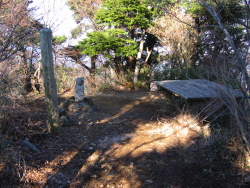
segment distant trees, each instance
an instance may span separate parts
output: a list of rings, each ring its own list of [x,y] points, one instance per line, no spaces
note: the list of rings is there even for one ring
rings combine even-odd
[[[39,40],[38,30],[43,26],[35,20],[32,16],[32,11],[29,7],[29,5],[32,1],[21,0],[17,1],[11,1],[3,0],[0,4],[0,8],[1,16],[0,20],[1,24],[0,35],[0,62],[6,61],[11,57],[15,57],[16,65],[19,64],[19,68],[14,73],[20,75],[21,82],[25,90],[28,91],[32,90],[32,80],[33,58],[35,50]]]
[[[109,65],[121,76],[117,68],[125,69],[125,77],[118,82],[123,83],[127,81],[133,81],[135,85],[138,81],[141,68],[148,67],[151,72],[153,69],[152,64],[165,60],[168,67],[165,78],[176,79],[198,78],[201,77],[213,80],[221,79],[215,75],[222,75],[226,76],[230,83],[235,83],[234,79],[242,74],[243,68],[239,69],[238,65],[234,60],[236,57],[235,51],[231,45],[233,41],[236,48],[242,51],[246,50],[248,26],[246,20],[248,14],[246,10],[248,5],[239,0],[219,1],[212,0],[208,2],[200,0],[193,1],[185,0],[184,1],[176,0],[161,1],[157,0],[137,0],[133,1],[128,0],[84,1],[76,0],[78,1],[69,1],[70,8],[74,10],[77,21],[89,29],[88,38],[79,43],[77,48],[78,54],[91,55],[93,63],[90,67],[82,66],[91,70],[91,74],[94,74],[93,68],[97,55],[104,55],[108,60],[105,66]],[[229,44],[227,35],[221,27],[220,22],[211,13],[205,5],[211,6],[232,38]],[[109,45],[108,40],[112,43],[115,40],[120,42],[119,47],[114,50],[114,45]],[[155,51],[157,46],[165,47],[165,50],[159,58],[159,51]],[[113,35],[118,28],[127,33]],[[130,47],[132,53],[128,54],[125,47]],[[125,50],[124,53],[117,53],[118,50]],[[128,42],[129,37],[134,43]],[[86,21],[84,25],[84,18],[92,22]],[[121,66],[115,66],[119,61]],[[244,75],[247,75],[246,69]],[[123,42],[124,46],[120,47]],[[106,37],[109,35],[113,37]]]
[[[101,7],[104,0],[85,0],[87,1],[79,0],[68,0],[68,4],[70,8],[74,13],[74,15],[75,21],[79,24],[77,28],[75,28],[72,30],[72,34],[73,38],[77,38],[82,32],[83,31],[87,32],[87,31],[91,29],[91,30],[98,31],[104,29],[99,25],[97,24],[94,18],[97,10]]]
[[[7,59],[11,56],[16,53],[21,49],[23,49],[23,46],[26,41],[32,34],[36,26],[37,26],[35,21],[31,18],[30,14],[30,10],[28,8],[29,3],[31,3],[31,1],[21,0],[17,1],[13,1],[3,0],[0,3],[0,10],[1,16],[0,20],[1,24],[0,35],[0,62],[1,62]]]
[[[94,19],[96,11],[101,7],[104,0],[84,0],[86,1],[80,0],[68,0],[68,4],[70,8],[70,9],[74,11],[74,16],[77,23],[80,23],[83,19],[87,19],[92,20],[93,24],[95,22]]]
[[[250,149],[249,138],[250,140],[249,127],[249,111],[250,107],[248,98],[250,85],[249,72],[249,14],[250,16],[249,2],[247,1],[236,0],[220,1],[213,0],[209,1],[204,0],[190,1],[182,1],[174,0],[170,2],[174,9],[169,9],[161,7],[172,18],[183,24],[183,28],[189,27],[190,31],[185,34],[189,45],[184,46],[185,40],[178,44],[178,48],[182,46],[182,54],[186,51],[189,55],[187,59],[186,59],[193,70],[198,67],[203,69],[204,72],[209,75],[207,78],[241,90],[244,95],[244,100],[241,101],[241,106],[231,93],[224,93],[223,96],[218,96],[223,103],[227,106],[235,120],[234,124],[238,129],[243,142],[247,147],[248,153]],[[164,29],[167,31],[168,24],[166,27],[160,27],[156,34],[165,41],[174,38],[159,31]],[[176,8],[182,11],[185,10],[185,14],[192,19],[187,20],[180,16],[181,14],[175,12]],[[159,7],[163,1],[155,1],[151,1],[152,6]],[[181,55],[178,59],[176,55],[172,61],[179,62]],[[199,75],[196,71],[196,75],[203,77],[204,75]],[[180,32],[179,27],[178,28],[177,32]]]
[[[160,40],[172,48],[169,54],[170,62],[172,62],[172,58],[171,54],[172,52],[175,57],[176,53],[181,50],[180,58],[174,57],[173,61],[184,62],[183,67],[189,66],[192,70],[197,70],[197,68],[202,68],[209,74],[207,78],[212,78],[212,72],[216,71],[219,75],[220,67],[228,68],[233,66],[227,60],[226,64],[224,57],[231,59],[235,56],[234,55],[225,35],[214,18],[199,0],[193,1],[184,0],[184,1],[175,0],[163,1],[153,0],[149,2],[152,7],[160,9],[163,13],[161,16],[156,19],[156,25],[150,31],[159,37]],[[245,16],[245,7],[240,0],[234,1],[235,0],[223,1],[213,1],[213,0],[208,3],[213,6],[216,11],[231,35],[233,40],[238,47],[242,47],[246,41],[244,28],[241,24]],[[179,42],[173,42],[173,38],[178,32]],[[186,58],[181,60],[184,54]],[[168,32],[172,31],[173,35]],[[175,46],[175,50],[171,47]],[[187,76],[191,77],[194,75],[189,75]],[[210,74],[207,70],[210,69]],[[179,50],[175,51],[177,47]],[[177,40],[176,36],[174,40]],[[175,44],[179,43],[178,46]]]
[[[153,27],[149,28],[149,32],[152,33],[159,38],[162,49],[160,56],[160,60],[168,63],[164,65],[164,74],[160,69],[158,73],[155,69],[156,79],[180,79],[195,78],[194,72],[196,71],[191,61],[191,58],[193,54],[193,49],[197,41],[197,38],[195,33],[195,29],[190,26],[193,22],[193,18],[188,14],[181,9],[177,7],[169,7],[167,10],[168,14],[163,13],[163,14],[155,19],[155,23]],[[185,22],[186,24],[182,23]]]
[[[216,43],[212,44],[212,48],[213,47],[219,52],[218,55],[221,55],[224,59],[225,57],[229,58],[230,57],[235,59],[234,63],[236,69],[240,69],[240,73],[243,75],[243,80],[247,86],[248,92],[250,91],[250,81],[248,72],[247,67],[248,61],[247,63],[247,58],[249,50],[250,35],[249,32],[249,16],[250,12],[249,5],[247,1],[245,1],[245,4],[240,1],[228,1],[228,4],[222,3],[218,4],[212,3],[208,3],[204,0],[200,0],[201,4],[209,13],[213,19],[221,33],[220,34],[224,42],[224,43],[220,45]],[[235,76],[240,76],[236,74]]]
[[[204,0],[200,0],[201,5],[205,8],[214,19],[216,24],[221,31],[224,35],[227,43],[230,48],[231,53],[229,57],[231,57],[233,64],[233,68],[229,69],[230,73],[234,75],[240,90],[244,93],[244,98],[240,106],[234,97],[232,97],[230,93],[226,94],[228,106],[232,115],[233,116],[243,142],[242,142],[246,147],[248,154],[250,150],[250,137],[249,128],[250,118],[249,114],[250,106],[249,99],[250,87],[249,64],[249,44],[250,40],[249,29],[250,14],[249,3],[248,1],[229,1],[234,4],[231,8],[230,5],[226,10],[226,15],[231,19],[234,24],[230,25],[223,19],[223,11],[219,12],[215,4],[213,3],[208,3]],[[230,11],[230,8],[234,9]],[[233,10],[237,10],[235,13]],[[228,58],[224,56],[223,58]],[[225,99],[223,99],[225,103]],[[241,36],[242,37],[236,37]]]
[[[78,46],[84,54],[88,54],[92,57],[92,61],[95,62],[93,58],[100,54],[104,55],[108,59],[106,66],[109,65],[114,69],[120,83],[123,84],[127,81],[132,81],[136,84],[140,70],[143,65],[151,65],[151,57],[154,45],[158,42],[157,38],[146,31],[152,24],[154,15],[152,11],[148,8],[148,4],[138,0],[107,0],[103,2],[102,7],[97,10],[95,5],[91,10],[96,9],[96,15],[94,18],[91,12],[84,17],[79,14],[79,9],[80,3],[76,6],[73,2],[69,1],[72,9],[76,11],[77,18],[88,18],[95,21],[96,28],[105,28],[105,30],[100,31],[96,31],[88,35],[89,39],[84,39]]]
[[[218,55],[232,57],[232,52],[227,41],[227,38],[225,34],[221,29],[218,24],[217,20],[214,18],[201,1],[197,1],[190,7],[191,4],[187,2],[184,4],[188,7],[188,11],[194,19],[194,25],[197,37],[197,41],[194,47],[193,52],[191,59],[194,63],[202,64],[203,62],[207,62],[209,58],[218,58]],[[241,0],[229,0],[227,1],[210,1],[209,5],[210,4],[214,9],[230,33],[235,44],[239,47],[244,41],[244,29],[240,26],[239,22],[245,17],[244,13],[244,7]]]
[[[123,62],[127,60],[126,58],[130,56],[134,58],[138,51],[137,44],[134,40],[130,38],[124,30],[118,29],[110,30],[91,32],[93,33],[88,34],[88,38],[80,42],[79,43],[78,48],[81,49],[83,54],[89,54],[92,58],[92,60],[97,58],[99,54],[103,54],[108,59],[105,66],[111,66],[115,70],[116,76],[119,82],[124,84],[126,81],[126,77],[128,73],[131,68],[129,64]],[[93,69],[94,64],[90,70],[90,74],[93,80],[95,69]],[[95,61],[91,62],[95,64]]]
[[[146,38],[150,35],[147,35],[146,30],[152,25],[153,21],[153,13],[148,6],[148,4],[142,1],[138,0],[121,0],[117,1],[111,0],[106,0],[103,5],[105,5],[97,13],[96,18],[99,23],[107,25],[111,27],[119,28],[125,30],[131,38],[139,43],[139,47],[137,57],[131,57],[134,59],[132,63],[134,67],[134,76],[133,80],[135,85],[137,84],[142,61],[143,61],[142,56],[143,50],[150,46],[145,46]],[[146,55],[150,56],[151,52]]]

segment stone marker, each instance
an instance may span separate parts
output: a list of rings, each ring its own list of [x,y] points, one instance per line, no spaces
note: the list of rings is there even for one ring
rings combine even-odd
[[[84,99],[84,77],[80,77],[76,79],[75,94],[75,101],[78,102],[83,101]]]
[[[158,91],[159,89],[159,87],[153,82],[155,81],[151,82],[150,83],[150,91]]]

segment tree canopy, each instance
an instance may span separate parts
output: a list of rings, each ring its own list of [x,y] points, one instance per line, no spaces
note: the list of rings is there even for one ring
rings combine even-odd
[[[136,0],[107,0],[103,2],[102,7],[96,10],[96,16],[93,18],[96,20],[96,24],[103,27],[103,30],[99,31],[95,31],[86,35],[88,38],[81,41],[77,47],[81,49],[83,54],[88,54],[93,58],[100,54],[104,55],[104,56],[110,60],[107,62],[117,61],[110,64],[119,64],[119,66],[115,66],[116,69],[123,69],[126,71],[134,71],[136,64],[137,59],[140,63],[142,61],[142,57],[137,55],[143,52],[147,47],[148,57],[146,58],[148,62],[152,53],[153,46],[157,42],[157,38],[144,31],[153,24],[153,19],[154,15],[152,11],[144,1]],[[76,6],[72,8],[76,11]],[[116,70],[117,74],[120,70]],[[125,69],[124,66],[129,68]],[[87,16],[91,17],[91,14]]]
[[[138,28],[145,29],[150,27],[152,23],[153,15],[152,10],[151,12],[148,8],[148,4],[143,3],[139,0],[117,0],[119,1],[111,0],[108,0],[104,1],[103,6],[97,13],[95,19],[100,23],[121,28],[135,29]]]
[[[35,30],[36,33],[37,31],[36,26],[36,22],[31,16],[30,11],[31,11],[28,7],[28,5],[32,2],[30,1],[23,0],[17,1],[13,1],[3,0],[0,4],[0,10],[1,16],[0,20],[1,24],[0,35],[0,62],[5,60],[9,58],[11,56],[19,51],[28,40],[30,41]]]
[[[137,43],[126,35],[128,34],[124,30],[118,29],[114,29],[116,30],[108,29],[110,30],[92,32],[87,35],[89,37],[84,40],[79,42],[79,43],[78,47],[82,50],[82,54],[87,54],[91,56],[92,57],[101,54],[108,58],[112,58],[115,56],[135,56],[138,52],[138,50]]]
[[[95,30],[87,35],[88,38],[80,42],[77,48],[80,49],[82,54],[88,54],[92,57],[102,54],[110,61],[117,61],[125,65],[130,65],[129,70],[135,74],[139,73],[141,68],[159,60],[157,51],[154,51],[158,45],[167,45],[170,50],[165,57],[161,56],[161,60],[167,60],[173,69],[171,70],[182,70],[177,74],[173,74],[175,78],[180,78],[184,79],[193,77],[186,72],[196,70],[196,67],[203,68],[205,72],[216,67],[230,67],[234,64],[225,63],[224,57],[233,59],[235,55],[232,50],[225,34],[220,27],[217,21],[204,5],[202,0],[191,1],[187,0],[170,0],[166,1],[158,0],[116,0],[94,1],[86,1],[86,5],[82,5],[83,1],[77,1],[69,1],[70,6],[78,17],[78,22],[87,18],[92,20],[95,26],[101,30]],[[214,9],[225,26],[237,47],[244,47],[247,39],[245,34],[246,32],[244,22],[247,15],[244,3],[239,0],[220,1],[210,0],[207,4]],[[89,11],[82,11],[86,9],[87,7]],[[78,29],[75,33],[79,33]],[[198,77],[193,75],[195,79]],[[182,75],[176,76],[181,73]]]

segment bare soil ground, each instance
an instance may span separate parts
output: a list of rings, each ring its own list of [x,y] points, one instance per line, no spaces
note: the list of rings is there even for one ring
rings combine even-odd
[[[23,167],[20,171],[11,172],[18,175],[11,178],[5,165],[0,168],[1,187],[40,187],[53,188],[59,187],[110,188],[156,188],[167,187],[171,188],[200,187],[248,187],[243,181],[242,170],[237,165],[239,160],[239,151],[235,151],[233,143],[237,143],[237,138],[230,144],[222,142],[215,142],[211,136],[208,126],[198,124],[195,119],[186,114],[176,116],[166,105],[164,93],[156,92],[151,93],[142,91],[120,92],[115,91],[98,94],[91,96],[97,110],[81,118],[77,117],[71,117],[71,126],[63,127],[61,136],[56,136],[49,134],[46,125],[46,109],[43,96],[27,101],[23,116],[20,111],[18,116],[12,116],[5,122],[6,130],[6,137],[12,144],[6,146],[5,150],[15,154],[15,162],[20,161],[17,165]],[[25,139],[34,144],[40,151],[35,153],[19,143]],[[70,97],[69,93],[60,96],[61,101]],[[14,129],[9,127],[15,123]]]

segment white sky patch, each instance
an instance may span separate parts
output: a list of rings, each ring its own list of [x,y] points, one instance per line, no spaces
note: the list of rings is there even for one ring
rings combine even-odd
[[[60,36],[65,35],[70,38],[71,34],[70,33],[72,29],[74,29],[77,25],[73,18],[73,11],[71,11],[67,5],[67,0],[34,0],[32,4],[31,3],[31,7],[36,7],[39,9],[35,11],[35,18],[37,19],[48,28],[49,28],[53,31],[53,36]]]

